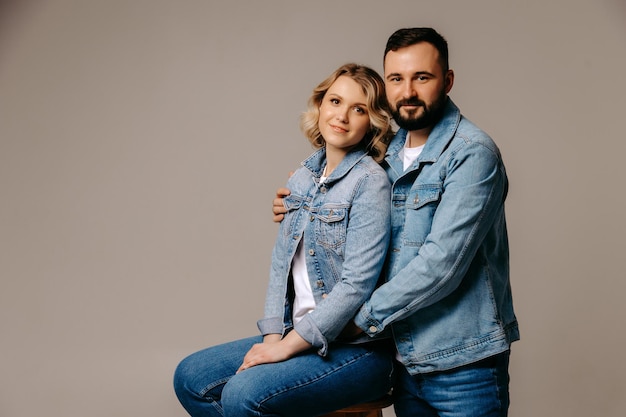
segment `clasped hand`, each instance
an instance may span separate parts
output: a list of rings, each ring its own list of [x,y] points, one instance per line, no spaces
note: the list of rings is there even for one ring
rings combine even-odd
[[[254,366],[270,363],[274,363],[284,361],[292,357],[296,354],[312,347],[312,345],[307,342],[300,336],[295,331],[291,331],[286,337],[281,339],[281,336],[277,334],[265,335],[263,343],[255,344],[246,354],[242,364],[237,371],[237,373]]]
[[[237,373],[254,366],[262,364],[280,362],[289,359],[290,356],[288,352],[284,347],[282,343],[278,342],[270,343],[265,342],[256,344],[249,350],[245,356],[242,364],[237,371]]]

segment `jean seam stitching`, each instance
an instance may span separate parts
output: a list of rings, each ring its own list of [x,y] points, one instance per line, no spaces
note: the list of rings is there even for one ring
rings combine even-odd
[[[264,403],[288,391],[308,385],[323,379],[335,373],[346,366],[350,365],[365,357],[369,356],[374,352],[368,351],[364,353],[354,357],[348,361],[333,369],[312,379],[302,383],[285,388],[269,396],[262,400],[258,403],[260,408]]]
[[[230,377],[226,378],[225,378],[215,381],[213,381],[212,384],[207,385],[204,389],[199,392],[199,394],[203,397],[205,397],[208,392],[217,386],[226,384],[229,381]]]

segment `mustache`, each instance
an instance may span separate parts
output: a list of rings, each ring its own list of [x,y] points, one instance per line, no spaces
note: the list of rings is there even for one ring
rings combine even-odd
[[[426,103],[421,100],[415,97],[411,97],[413,98],[403,99],[405,100],[400,100],[396,103],[396,107],[398,108],[402,106],[408,105],[409,106],[419,106],[426,107]]]

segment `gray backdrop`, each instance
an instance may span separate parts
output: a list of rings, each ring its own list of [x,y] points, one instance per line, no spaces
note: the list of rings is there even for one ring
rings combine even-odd
[[[353,60],[382,70],[382,54],[387,37],[399,27],[434,26],[448,38],[456,81],[451,95],[467,116],[492,135],[502,149],[512,183],[507,205],[512,253],[512,284],[523,339],[514,345],[511,368],[512,417],[563,416],[623,416],[626,405],[624,274],[624,114],[626,107],[626,6],[624,0],[339,1],[81,0],[1,1],[0,7],[0,417],[185,416],[171,389],[172,370],[183,356],[205,346],[256,333],[255,323],[261,314],[271,250],[277,227],[271,221],[271,200],[288,175],[312,149],[298,130],[298,118],[313,87],[339,65]]]

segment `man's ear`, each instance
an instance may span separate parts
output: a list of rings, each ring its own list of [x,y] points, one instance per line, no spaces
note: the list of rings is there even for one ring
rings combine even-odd
[[[446,74],[444,78],[445,80],[445,91],[447,95],[451,90],[454,83],[454,71],[451,69],[449,69]]]

